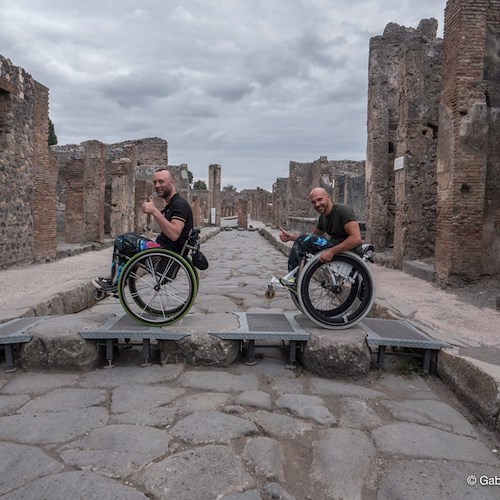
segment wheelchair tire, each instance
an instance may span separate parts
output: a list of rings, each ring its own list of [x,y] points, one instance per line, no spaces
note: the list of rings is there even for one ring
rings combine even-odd
[[[138,322],[150,326],[164,326],[179,320],[186,315],[192,306],[198,290],[198,280],[192,267],[187,260],[175,253],[165,249],[148,249],[131,258],[123,268],[118,285],[118,293],[120,301],[125,311]]]
[[[348,328],[360,322],[371,311],[375,298],[375,289],[373,277],[365,262],[353,252],[344,252],[335,256],[332,262],[323,263],[316,257],[308,262],[300,273],[298,282],[299,300],[302,312],[315,323],[327,329],[338,330]]]

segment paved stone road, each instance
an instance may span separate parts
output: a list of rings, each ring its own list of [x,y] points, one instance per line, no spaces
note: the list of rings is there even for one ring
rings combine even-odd
[[[480,486],[479,481],[500,482],[500,468],[495,437],[484,432],[436,377],[406,377],[391,371],[381,374],[373,370],[368,377],[354,382],[323,379],[299,370],[287,370],[280,350],[266,349],[261,363],[252,367],[236,362],[227,369],[174,365],[139,367],[139,350],[120,350],[119,366],[86,373],[49,373],[19,372],[0,375],[0,498],[5,499],[185,499],[329,499],[500,498],[500,484]],[[269,277],[286,268],[286,258],[256,233],[232,231],[219,234],[202,246],[212,264],[204,276],[193,314],[208,316],[234,310],[282,310],[294,308],[284,292],[269,308],[262,294]],[[112,298],[94,307],[102,310],[118,308]],[[479,484],[468,486],[468,477],[475,477]]]

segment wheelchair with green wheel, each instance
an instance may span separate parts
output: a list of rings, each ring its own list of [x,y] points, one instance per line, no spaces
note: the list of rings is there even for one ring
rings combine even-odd
[[[140,323],[150,326],[164,326],[175,322],[183,318],[189,311],[193,304],[197,294],[199,285],[199,275],[197,267],[204,270],[208,267],[208,263],[200,250],[199,229],[193,229],[190,234],[181,254],[162,248],[151,248],[143,251],[129,258],[121,270],[117,285],[117,294],[121,304],[127,314]],[[94,295],[97,300],[103,299],[105,295],[99,298]]]

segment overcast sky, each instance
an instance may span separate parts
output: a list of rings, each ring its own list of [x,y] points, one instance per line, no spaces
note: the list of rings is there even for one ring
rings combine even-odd
[[[157,136],[168,141],[170,165],[186,163],[196,179],[207,180],[208,164],[217,163],[222,165],[222,185],[232,184],[240,189],[261,187],[270,190],[277,177],[287,177],[289,161],[309,162],[326,155],[331,160],[364,160],[366,148],[367,78],[369,42],[371,37],[381,35],[387,23],[394,22],[409,27],[417,27],[421,19],[435,17],[439,24],[438,36],[442,36],[445,0],[95,0],[0,0],[0,53],[50,89],[50,113],[60,145],[95,139],[108,143]]]

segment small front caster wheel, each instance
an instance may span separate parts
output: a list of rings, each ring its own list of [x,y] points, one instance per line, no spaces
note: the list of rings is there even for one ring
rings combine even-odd
[[[103,300],[106,296],[107,294],[103,291],[98,289],[94,289],[92,294],[94,299],[98,301],[99,301]]]
[[[268,300],[273,300],[275,297],[276,293],[274,288],[272,285],[268,285],[268,286],[265,293],[265,298]]]

